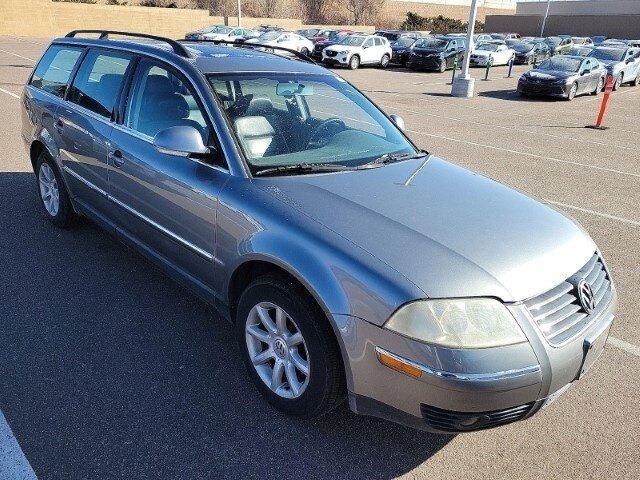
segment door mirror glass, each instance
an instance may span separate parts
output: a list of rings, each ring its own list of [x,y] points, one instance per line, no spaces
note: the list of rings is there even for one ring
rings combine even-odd
[[[205,155],[210,153],[210,150],[204,145],[201,134],[195,127],[182,125],[183,126],[176,126],[164,129],[157,133],[154,138],[153,143],[158,151],[165,154],[180,156],[199,155]]]
[[[389,117],[392,121],[399,129],[404,131],[405,127],[405,123],[402,117],[398,115],[394,114],[393,114]]]

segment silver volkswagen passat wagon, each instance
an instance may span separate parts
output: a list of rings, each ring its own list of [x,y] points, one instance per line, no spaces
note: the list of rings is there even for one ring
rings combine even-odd
[[[596,245],[581,227],[554,209],[494,181],[419,150],[403,132],[401,117],[388,116],[347,81],[298,54],[288,57],[245,48],[190,41],[176,41],[136,34],[116,40],[112,31],[88,39],[85,30],[54,40],[35,68],[23,92],[22,133],[33,166],[44,213],[58,227],[68,227],[80,216],[88,217],[157,264],[233,322],[243,360],[256,387],[273,406],[291,415],[312,416],[329,412],[348,397],[351,410],[438,432],[460,432],[492,427],[530,417],[582,377],[603,350],[614,317],[616,294],[610,273]]]

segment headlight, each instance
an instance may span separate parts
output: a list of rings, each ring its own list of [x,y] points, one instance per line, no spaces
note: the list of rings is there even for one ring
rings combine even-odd
[[[347,54],[350,52],[347,50],[343,50],[337,53],[341,54]]]
[[[521,329],[505,306],[497,300],[486,298],[471,298],[467,299],[449,299],[423,300],[410,303],[400,308],[385,324],[385,328],[416,340],[449,348],[487,348],[514,344],[527,341]]]

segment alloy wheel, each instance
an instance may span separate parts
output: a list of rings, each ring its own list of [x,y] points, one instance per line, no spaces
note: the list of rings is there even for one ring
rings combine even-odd
[[[38,175],[40,194],[45,208],[50,215],[54,217],[58,214],[60,203],[60,193],[55,175],[51,167],[47,163],[43,163],[40,168]]]
[[[577,85],[575,82],[571,87],[571,88],[568,95],[568,99],[571,100],[576,96],[577,92]]]
[[[293,319],[281,307],[269,302],[260,302],[251,309],[245,322],[245,338],[248,352],[253,366],[261,379],[274,393],[283,398],[293,399],[302,395],[309,383],[310,371],[310,361],[307,346],[300,330]]]

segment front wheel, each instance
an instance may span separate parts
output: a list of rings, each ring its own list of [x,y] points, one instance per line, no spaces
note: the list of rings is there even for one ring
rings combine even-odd
[[[622,84],[623,78],[622,72],[621,74],[620,74],[616,77],[615,82],[613,86],[613,90],[615,91],[619,89]]]
[[[442,60],[442,61],[439,66],[439,71],[440,73],[444,73],[446,70],[447,69],[446,60]]]
[[[358,69],[358,68],[360,65],[360,59],[358,55],[353,55],[349,61],[349,68],[352,70]]]
[[[381,68],[385,68],[388,66],[390,59],[389,55],[385,54],[381,57],[380,66]]]
[[[58,169],[55,163],[46,152],[42,152],[39,156],[36,163],[36,172],[38,183],[38,191],[41,202],[47,217],[52,223],[61,228],[67,228],[73,225],[77,219],[77,215],[74,211],[71,202],[69,194],[63,182]]]
[[[597,95],[604,89],[605,81],[604,77],[601,77],[599,78],[597,86],[595,90],[592,94],[595,95]]]
[[[567,96],[567,100],[570,101],[574,99],[577,93],[578,87],[577,83],[574,82],[571,86],[571,87]]]
[[[637,87],[638,86],[640,85],[640,73],[639,71],[634,81],[633,82],[633,86]]]
[[[309,50],[305,47],[303,47],[300,51],[300,53],[306,56],[309,56]]]
[[[268,275],[254,280],[242,294],[238,305],[236,323],[237,340],[249,374],[257,388],[271,405],[287,414],[305,417],[313,417],[329,412],[342,402],[346,393],[344,371],[338,346],[332,329],[325,315],[302,287],[285,277]]]

